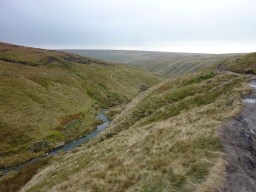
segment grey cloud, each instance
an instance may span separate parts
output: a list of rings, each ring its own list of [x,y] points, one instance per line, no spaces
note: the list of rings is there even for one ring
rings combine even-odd
[[[252,0],[189,0],[171,1],[159,0],[143,0],[139,1],[133,0],[75,0],[71,1],[67,0],[44,0],[40,1],[34,0],[0,0],[0,41],[39,47],[60,48],[131,48],[140,49],[177,51],[174,46],[186,49],[190,46],[192,50],[194,45],[212,45],[216,48],[216,41],[220,47],[227,46],[225,50],[235,51],[233,45],[240,45],[241,51],[252,51],[256,46],[256,10],[255,12],[256,2]],[[195,46],[193,50],[187,51],[195,52],[201,50]]]

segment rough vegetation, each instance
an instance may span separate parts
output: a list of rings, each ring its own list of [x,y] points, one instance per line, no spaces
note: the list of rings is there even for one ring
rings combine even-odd
[[[228,60],[225,62],[224,63],[225,66],[228,67],[229,70],[239,73],[248,74],[256,74],[256,53],[252,53],[244,56],[238,56]]]
[[[256,55],[240,56],[221,62],[216,72],[214,67],[203,69],[198,72],[167,79],[152,87],[160,78],[127,66],[108,63],[65,53],[13,46],[1,43],[0,60],[0,131],[0,161],[3,165],[10,164],[28,159],[41,152],[35,153],[28,149],[41,150],[58,144],[58,142],[68,140],[90,131],[98,121],[94,118],[99,108],[111,107],[106,115],[113,120],[109,128],[96,138],[74,150],[67,153],[57,155],[54,161],[43,160],[37,164],[30,164],[22,170],[0,179],[0,190],[7,191],[15,191],[20,189],[22,185],[27,184],[20,190],[29,192],[44,191],[91,191],[95,192],[111,191],[115,192],[128,191],[206,191],[223,191],[227,163],[224,157],[224,150],[217,131],[225,121],[238,114],[242,107],[241,98],[250,92],[250,87],[246,84],[250,77],[245,74],[254,74],[254,60]]]
[[[3,192],[12,192],[17,191],[23,187],[37,172],[38,170],[43,168],[50,164],[51,162],[51,158],[47,157],[49,158],[44,158],[40,160],[27,165],[23,167],[24,168],[16,172],[13,172],[8,175],[0,180],[0,191]]]
[[[122,63],[138,67],[163,76],[169,76],[173,77],[175,76],[179,76],[186,73],[193,72],[197,71],[205,67],[208,67],[212,65],[217,64],[228,58],[240,54],[206,54],[184,53],[161,52],[143,51],[136,51],[114,50],[63,50],[71,53],[75,53],[80,55],[87,56],[113,62]]]
[[[99,137],[86,144],[74,153],[66,154],[62,159],[38,173],[21,191],[124,191],[218,191],[222,190],[226,163],[223,159],[223,151],[217,131],[221,123],[239,112],[241,108],[241,96],[249,92],[249,88],[244,82],[248,80],[247,76],[227,72],[215,75],[212,68],[196,74],[167,80],[141,93],[114,119],[110,127]]]
[[[57,145],[61,142],[73,139],[89,132],[99,123],[96,117],[97,111],[101,108],[109,107],[127,103],[132,98],[140,91],[140,86],[145,84],[151,86],[156,83],[159,82],[160,78],[132,67],[102,62],[97,60],[66,53],[29,48],[1,43],[0,46],[0,167],[4,167],[25,161],[42,153],[46,150]],[[38,145],[38,141],[48,145]],[[37,149],[30,148],[37,145]]]

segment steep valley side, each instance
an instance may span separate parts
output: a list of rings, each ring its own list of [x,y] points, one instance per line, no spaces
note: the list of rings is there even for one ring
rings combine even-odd
[[[149,87],[160,81],[161,78],[135,68],[121,65],[108,63],[93,59],[65,53],[24,47],[1,43],[0,46],[0,166],[2,168],[24,162],[32,158],[45,153],[55,147],[61,145],[65,142],[89,133],[101,122],[95,118],[100,109],[116,106],[122,106],[129,102],[133,97],[137,95],[142,85]]]
[[[202,68],[206,68],[223,62],[231,57],[237,58],[236,57],[244,54],[211,54],[189,53],[162,52],[146,51],[139,51],[117,50],[80,50],[73,49],[69,50],[63,50],[63,51],[80,55],[87,56],[111,62],[119,63],[123,63],[132,66],[138,67],[162,76],[172,77],[180,75],[198,71],[202,69]]]

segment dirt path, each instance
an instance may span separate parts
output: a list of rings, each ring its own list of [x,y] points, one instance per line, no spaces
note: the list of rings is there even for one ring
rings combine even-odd
[[[236,117],[225,124],[221,130],[221,137],[228,163],[227,170],[227,176],[224,189],[225,192],[256,192],[256,77],[251,79],[250,85],[252,89],[251,94],[247,98],[243,100],[244,107],[241,113]]]

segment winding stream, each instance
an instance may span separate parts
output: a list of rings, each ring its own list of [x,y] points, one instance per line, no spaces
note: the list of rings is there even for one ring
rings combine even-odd
[[[99,119],[104,122],[103,123],[97,126],[97,128],[92,132],[91,133],[81,137],[77,140],[73,140],[73,141],[67,143],[60,147],[55,149],[48,154],[50,155],[54,155],[60,152],[67,152],[77,147],[81,144],[86,142],[91,139],[94,138],[105,129],[109,126],[110,122],[108,118],[105,115],[106,110],[102,110],[97,116],[98,120]]]
[[[0,177],[5,175],[12,171],[18,171],[30,163],[37,161],[42,158],[44,157],[51,156],[55,155],[61,152],[66,152],[70,151],[84,143],[96,137],[97,136],[110,125],[110,121],[105,115],[105,114],[107,110],[105,109],[104,109],[100,111],[101,112],[97,115],[97,119],[101,120],[103,123],[97,126],[95,130],[88,134],[83,136],[76,140],[66,143],[63,145],[59,147],[54,149],[42,157],[42,156],[37,157],[30,160],[24,163],[23,163],[13,166],[8,167],[2,170],[0,170],[1,171],[1,175]]]

